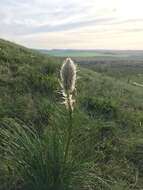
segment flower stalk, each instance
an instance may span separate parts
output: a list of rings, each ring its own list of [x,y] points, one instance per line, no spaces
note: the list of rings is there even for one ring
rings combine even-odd
[[[72,137],[73,121],[73,113],[75,101],[73,98],[74,93],[75,89],[76,79],[76,67],[73,61],[69,58],[67,58],[63,63],[63,64],[60,71],[61,80],[60,82],[62,89],[62,93],[64,101],[63,103],[64,103],[68,111],[69,119],[69,124],[67,130],[67,139],[65,147],[64,162],[65,164],[67,160],[69,154],[71,141]]]

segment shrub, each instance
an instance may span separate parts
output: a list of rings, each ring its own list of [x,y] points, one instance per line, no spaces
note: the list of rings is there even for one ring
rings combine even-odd
[[[101,117],[107,119],[111,119],[116,118],[117,114],[117,108],[118,108],[116,104],[112,101],[108,99],[102,98],[94,98],[88,97],[90,98],[85,98],[83,99],[81,104],[84,110],[88,112],[88,114],[92,117]]]

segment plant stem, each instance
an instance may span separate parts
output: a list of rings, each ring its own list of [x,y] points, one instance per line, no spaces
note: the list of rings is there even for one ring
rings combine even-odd
[[[69,117],[69,124],[67,134],[67,141],[65,149],[64,163],[66,163],[69,151],[70,147],[70,145],[72,134],[73,121],[72,120],[72,113],[73,113],[70,101],[69,94],[67,98],[68,99],[67,102],[68,100],[68,105],[69,113],[68,111]]]

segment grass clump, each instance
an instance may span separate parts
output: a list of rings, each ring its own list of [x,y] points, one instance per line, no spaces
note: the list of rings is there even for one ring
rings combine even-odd
[[[15,122],[11,127],[9,122],[7,122],[7,127],[6,124],[0,133],[1,139],[1,150],[3,150],[2,158],[4,162],[7,169],[7,174],[9,178],[12,173],[15,177],[12,182],[11,185],[15,188],[34,190],[39,190],[37,189],[45,190],[67,189],[66,186],[69,183],[67,174],[65,174],[64,170],[69,168],[64,168],[63,161],[63,143],[60,139],[55,131],[50,129],[48,131],[46,134],[40,137],[37,132],[33,129],[19,124]],[[66,167],[71,167],[70,164]],[[4,189],[8,188],[5,186]],[[6,181],[6,186],[8,183]]]

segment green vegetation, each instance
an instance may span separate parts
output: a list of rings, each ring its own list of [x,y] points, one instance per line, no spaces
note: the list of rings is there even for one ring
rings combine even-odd
[[[67,57],[69,56],[75,58],[92,58],[99,57],[97,58],[112,59],[121,59],[123,58],[127,60],[132,59],[134,60],[141,59],[143,58],[143,51],[141,50],[81,50],[63,49],[57,49],[47,50],[41,49],[39,51],[45,54],[47,54],[51,56],[62,57]]]
[[[103,74],[107,76],[110,76],[117,80],[121,80],[126,82],[127,83],[131,83],[129,84],[135,85],[134,83],[136,82],[140,84],[142,84],[143,82],[143,57],[142,59],[137,56],[134,56],[134,53],[131,58],[130,56],[127,60],[125,57],[116,58],[102,57],[78,58],[74,58],[74,60],[82,66],[95,71]]]
[[[67,134],[67,126],[69,126],[68,112],[62,104],[62,97],[60,93],[60,88],[58,80],[61,63],[61,59],[53,58],[0,39],[0,190],[141,190],[143,187],[143,88],[132,84],[132,82],[128,81],[127,76],[132,80],[136,78],[136,82],[142,82],[141,64],[139,65],[138,60],[134,63],[139,66],[133,68],[130,63],[125,72],[123,64],[114,68],[114,74],[111,66],[105,66],[103,70],[98,69],[97,65],[86,64],[86,60],[82,61],[78,59],[74,59],[80,64],[79,68],[77,84],[76,101],[75,109],[73,113],[73,129],[69,155],[65,165],[63,161]],[[116,75],[119,67],[121,75]]]

